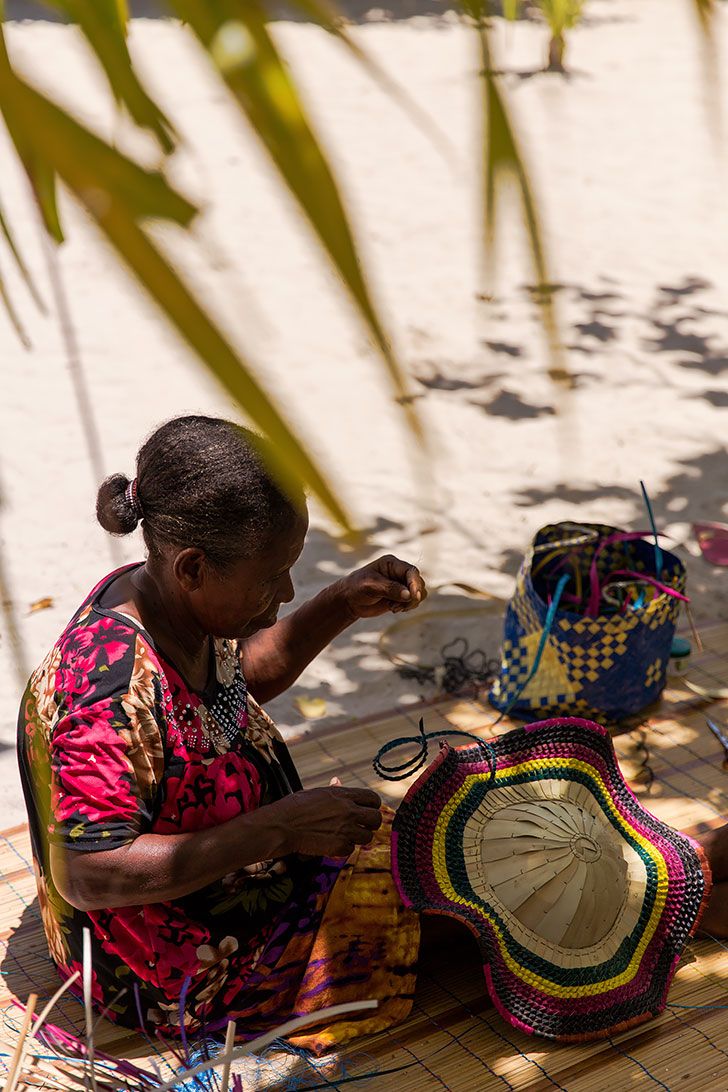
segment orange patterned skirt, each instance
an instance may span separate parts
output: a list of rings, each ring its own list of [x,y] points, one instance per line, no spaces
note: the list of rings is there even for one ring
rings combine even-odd
[[[382,809],[383,822],[371,845],[358,848],[347,861],[329,897],[298,992],[292,1016],[313,1012],[326,1006],[359,1000],[378,1000],[378,1008],[358,1018],[354,1015],[323,1028],[294,1037],[292,1043],[318,1054],[327,1052],[354,1038],[382,1031],[405,1020],[412,1008],[420,941],[419,915],[403,906],[392,876],[390,851],[393,811],[385,805]]]

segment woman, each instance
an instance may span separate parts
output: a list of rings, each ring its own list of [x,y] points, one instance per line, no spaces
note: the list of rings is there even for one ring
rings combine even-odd
[[[268,475],[245,430],[224,420],[189,415],[166,423],[141,447],[134,481],[115,474],[99,490],[96,516],[112,534],[128,534],[141,522],[149,558],[112,573],[91,591],[29,683],[21,708],[19,742],[21,772],[30,818],[41,911],[52,958],[65,978],[81,967],[84,926],[91,931],[94,1003],[120,1023],[169,1034],[221,1029],[233,1018],[242,1037],[253,1037],[293,1016],[343,1001],[372,998],[380,1002],[374,1015],[342,1022],[296,1040],[317,1052],[400,1021],[410,1009],[419,939],[418,918],[400,904],[389,868],[390,817],[373,791],[338,786],[303,790],[285,745],[261,705],[286,689],[330,641],[357,619],[418,606],[427,593],[418,570],[389,555],[337,582],[280,621],[277,610],[294,598],[291,569],[301,552],[307,528],[304,497],[286,498]]]

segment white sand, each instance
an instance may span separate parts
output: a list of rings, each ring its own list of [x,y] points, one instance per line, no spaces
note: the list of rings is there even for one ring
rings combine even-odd
[[[174,242],[174,249],[234,336],[256,357],[260,374],[290,413],[372,536],[367,557],[388,550],[422,563],[429,580],[462,579],[507,595],[521,553],[537,526],[556,518],[594,519],[643,526],[638,480],[649,482],[659,522],[684,542],[693,518],[721,518],[728,510],[728,462],[724,448],[728,386],[728,214],[725,166],[712,141],[706,100],[718,101],[708,82],[688,0],[589,0],[585,23],[571,37],[569,80],[540,73],[547,33],[534,21],[498,29],[500,57],[539,193],[572,371],[579,385],[567,406],[545,378],[545,347],[524,287],[533,280],[514,218],[504,233],[495,307],[481,302],[477,54],[474,39],[452,18],[421,17],[357,26],[357,39],[400,79],[453,143],[449,163],[323,31],[305,24],[279,24],[277,31],[337,167],[377,292],[436,450],[429,501],[414,481],[403,424],[376,359],[344,297],[252,137],[210,77],[184,30],[167,21],[135,20],[130,44],[192,151],[179,160],[178,182],[207,206],[199,228],[205,247]],[[115,563],[108,540],[93,521],[94,480],[56,318],[40,318],[17,284],[14,291],[35,345],[27,354],[0,315],[3,393],[0,405],[1,542],[28,670],[39,660],[89,587]],[[60,256],[108,470],[131,471],[136,447],[158,421],[181,411],[229,412],[226,401],[109,257],[81,215],[66,209],[69,239]],[[371,648],[379,625],[347,633],[272,710],[284,727],[301,724],[291,698],[303,692],[325,697],[332,717],[387,709],[411,690]],[[107,131],[111,111],[101,85],[72,29],[36,22],[12,24],[7,33],[16,62],[55,87],[92,123]],[[5,632],[0,647],[0,738],[8,747],[0,759],[0,824],[23,818],[12,748],[20,682]],[[4,138],[0,143],[1,196],[47,299],[51,296],[34,217]],[[297,573],[298,593],[304,597],[356,562],[338,551],[329,523],[315,511],[310,539]],[[726,615],[727,573],[690,559],[690,583],[700,616]],[[116,545],[119,559],[140,557],[137,539]],[[52,595],[53,608],[29,615],[29,603]],[[718,44],[727,43],[728,11],[721,9]]]

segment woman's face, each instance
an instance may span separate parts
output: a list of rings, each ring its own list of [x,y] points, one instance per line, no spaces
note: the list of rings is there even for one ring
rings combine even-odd
[[[175,573],[183,591],[189,611],[202,631],[218,638],[243,639],[275,624],[280,606],[294,598],[291,570],[301,553],[308,527],[308,516],[299,516],[291,529],[275,537],[260,557],[243,559],[221,570],[212,567],[202,554],[197,562],[192,557],[180,566],[185,550],[176,558]]]

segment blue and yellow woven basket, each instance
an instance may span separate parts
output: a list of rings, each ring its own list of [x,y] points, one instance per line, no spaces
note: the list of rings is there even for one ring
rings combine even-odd
[[[491,689],[490,700],[497,709],[527,718],[572,713],[611,723],[636,714],[657,699],[665,686],[668,662],[681,600],[665,592],[628,611],[605,613],[603,600],[593,615],[570,605],[572,600],[589,600],[590,584],[607,581],[611,574],[628,571],[658,580],[679,594],[685,589],[685,569],[680,559],[669,551],[659,551],[660,571],[656,573],[656,551],[654,545],[643,538],[616,538],[628,534],[603,524],[579,524],[582,542],[574,533],[575,525],[555,523],[539,530],[518,574],[515,593],[506,612],[500,672]],[[570,597],[564,597],[550,620],[548,636],[544,639],[555,577],[566,570],[565,557],[568,562]],[[563,541],[577,543],[565,552]],[[542,652],[534,674],[539,648]]]

